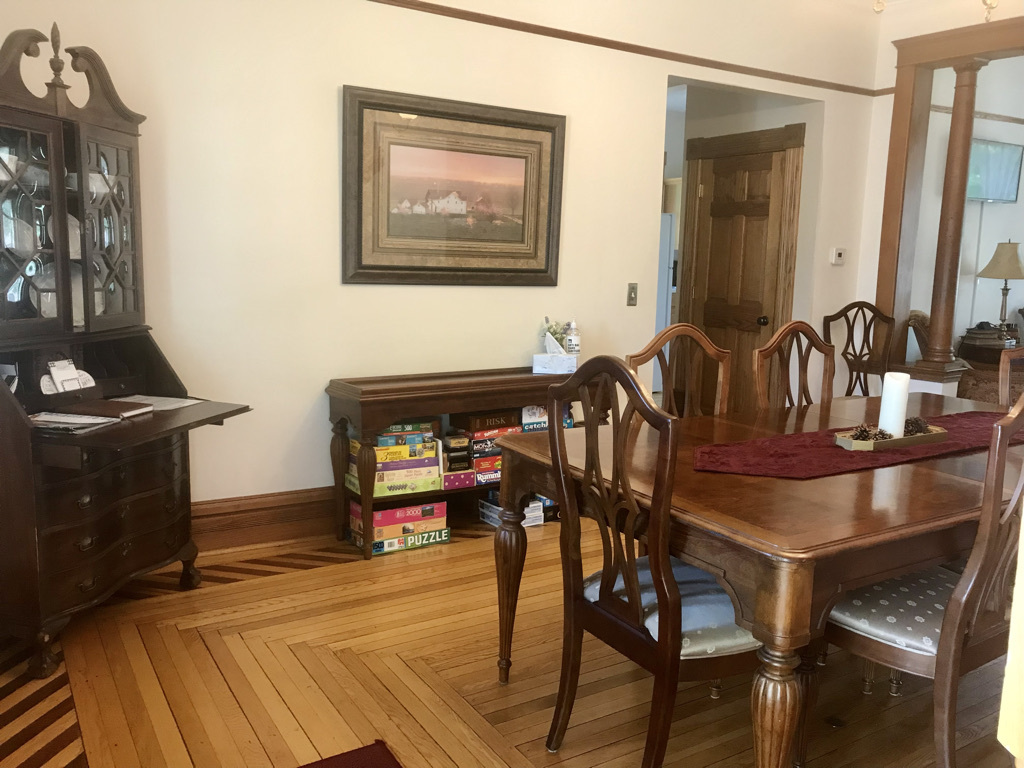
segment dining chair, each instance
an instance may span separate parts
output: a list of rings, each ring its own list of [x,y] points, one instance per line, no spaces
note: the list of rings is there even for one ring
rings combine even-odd
[[[808,381],[808,369],[812,351],[819,351],[823,357],[823,372],[819,404],[825,404],[831,402],[835,364],[835,351],[833,346],[823,341],[809,324],[803,321],[792,321],[779,328],[766,345],[753,351],[753,368],[758,408],[767,409],[772,405],[769,393],[772,360],[777,359],[777,375],[780,386],[785,395],[784,399],[777,394],[779,405],[791,407],[814,404]],[[792,386],[792,365],[797,367],[798,379],[795,391]]]
[[[584,428],[569,430],[555,420],[549,432],[561,519],[560,541],[563,582],[563,648],[559,686],[546,748],[553,752],[561,746],[569,721],[579,680],[583,631],[590,633],[655,675],[652,705],[642,762],[643,768],[663,765],[679,680],[708,680],[756,669],[759,644],[748,631],[736,625],[732,600],[711,574],[669,556],[670,507],[677,450],[681,430],[679,420],[657,407],[631,370],[618,358],[599,356],[588,360],[565,382],[549,389],[548,413],[559,413],[564,403],[576,401],[582,406]],[[602,569],[584,578],[581,549],[583,518],[598,529],[602,545]],[[584,441],[583,468],[571,470],[567,456],[567,434]],[[645,428],[657,433],[656,451],[639,449],[638,433]],[[598,410],[608,407],[607,424],[599,427]],[[638,554],[639,536],[646,536],[647,555]],[[632,486],[638,476],[642,485]]]
[[[1013,402],[1011,390],[1011,373],[1017,362],[1024,360],[1024,346],[1011,349],[1001,350],[998,374],[998,391],[999,405],[1008,408]]]
[[[661,372],[663,387],[663,409],[673,416],[703,415],[702,402],[703,382],[710,382],[710,376],[705,375],[705,363],[709,360],[716,364],[717,371],[713,415],[721,414],[727,409],[729,390],[731,352],[716,345],[696,326],[684,322],[669,326],[660,332],[640,351],[625,357],[626,364],[636,373],[639,367],[656,358]]]
[[[1024,396],[994,425],[988,454],[978,531],[965,568],[961,575],[939,565],[863,587],[847,594],[831,611],[824,639],[861,657],[907,673],[933,679],[934,738],[937,768],[955,768],[955,727],[957,694],[960,676],[1007,653],[1009,625],[1008,615],[1014,565],[1017,557],[1020,523],[1020,501],[1024,479],[1019,458],[1008,461],[1009,440],[1024,426]],[[1014,489],[1009,505],[1002,502],[1007,473]]]
[[[845,395],[850,396],[856,393],[865,396],[869,395],[869,375],[877,375],[882,379],[888,368],[890,352],[894,335],[895,319],[885,314],[872,304],[865,301],[856,301],[848,304],[837,312],[823,317],[823,341],[832,345],[832,326],[841,320],[845,327],[845,343],[840,353],[847,366],[849,376]]]

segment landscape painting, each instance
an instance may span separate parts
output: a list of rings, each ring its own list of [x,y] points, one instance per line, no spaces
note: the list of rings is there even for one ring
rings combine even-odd
[[[342,281],[346,283],[391,283],[505,285],[556,285],[565,120],[563,116],[344,86],[342,92]]]
[[[518,242],[522,241],[526,175],[526,158],[513,157],[393,144],[390,147],[388,192],[389,204],[388,234],[397,237]]]

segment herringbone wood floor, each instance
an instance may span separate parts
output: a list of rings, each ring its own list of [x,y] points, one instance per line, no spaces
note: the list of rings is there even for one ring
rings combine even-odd
[[[187,768],[297,766],[383,738],[405,767],[548,766],[620,768],[639,765],[651,689],[649,676],[595,640],[586,640],[581,687],[565,743],[557,756],[543,748],[559,674],[560,622],[557,525],[530,530],[530,548],[517,622],[511,685],[497,686],[495,660],[497,622],[492,541],[471,535],[446,546],[362,561],[328,547],[204,566],[205,584],[200,590],[121,602],[92,612],[72,623],[64,638],[66,665],[54,678],[0,690],[0,743],[21,732],[40,707],[50,714],[33,733],[50,735],[50,755],[31,750],[32,738],[3,751],[0,767],[84,765],[82,742],[91,768]],[[824,671],[820,699],[812,719],[811,766],[918,768],[933,766],[929,684],[908,678],[901,698],[860,695],[859,664],[834,653]],[[722,698],[712,702],[703,683],[681,689],[666,767],[750,766],[749,679],[728,680]],[[998,662],[965,678],[960,697],[959,757],[962,768],[1006,768],[1010,760],[994,740],[1001,672]],[[174,576],[169,573],[135,584],[138,595],[162,591]],[[21,662],[13,662],[0,677],[0,686],[11,686]],[[60,675],[71,678],[73,704]]]

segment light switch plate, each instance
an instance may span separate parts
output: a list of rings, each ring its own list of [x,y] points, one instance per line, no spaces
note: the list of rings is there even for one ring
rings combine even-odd
[[[627,297],[626,306],[637,306],[637,297],[638,283],[628,283],[627,290]]]

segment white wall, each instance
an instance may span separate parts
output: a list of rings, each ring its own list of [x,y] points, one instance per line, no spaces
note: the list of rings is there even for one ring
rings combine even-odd
[[[821,277],[820,264],[834,243],[851,249],[850,275],[862,273],[858,262],[872,98],[733,74],[354,0],[294,0],[286,5],[231,0],[181,0],[173,4],[119,0],[38,0],[6,7],[7,27],[47,30],[57,18],[65,45],[89,45],[103,57],[126,104],[150,118],[142,125],[143,233],[146,254],[147,322],[193,394],[252,405],[254,413],[194,433],[193,494],[199,500],[330,485],[326,383],[334,377],[524,365],[530,358],[542,316],[575,317],[584,331],[584,355],[627,352],[643,346],[654,328],[656,264],[664,147],[666,83],[671,76],[771,91],[817,103],[821,164],[805,174],[804,190],[818,190],[815,228],[802,228],[800,249],[813,263],[797,280],[810,317],[857,297],[857,285]],[[347,84],[567,115],[559,284],[554,288],[370,286],[340,283],[339,94]],[[805,0],[784,6],[737,0],[725,15],[720,5],[651,0],[639,14],[633,1],[610,0],[597,9],[587,0],[520,0],[514,10],[519,19],[781,71],[861,85],[871,83],[879,21],[859,0]],[[440,57],[461,64],[458,76],[439,77],[423,63]],[[433,311],[465,312],[465,325],[434,324]],[[640,283],[639,306],[624,307],[626,282]],[[493,13],[493,2],[466,0],[446,4]],[[46,53],[24,69],[44,79]],[[81,76],[67,71],[73,95],[85,92]]]

